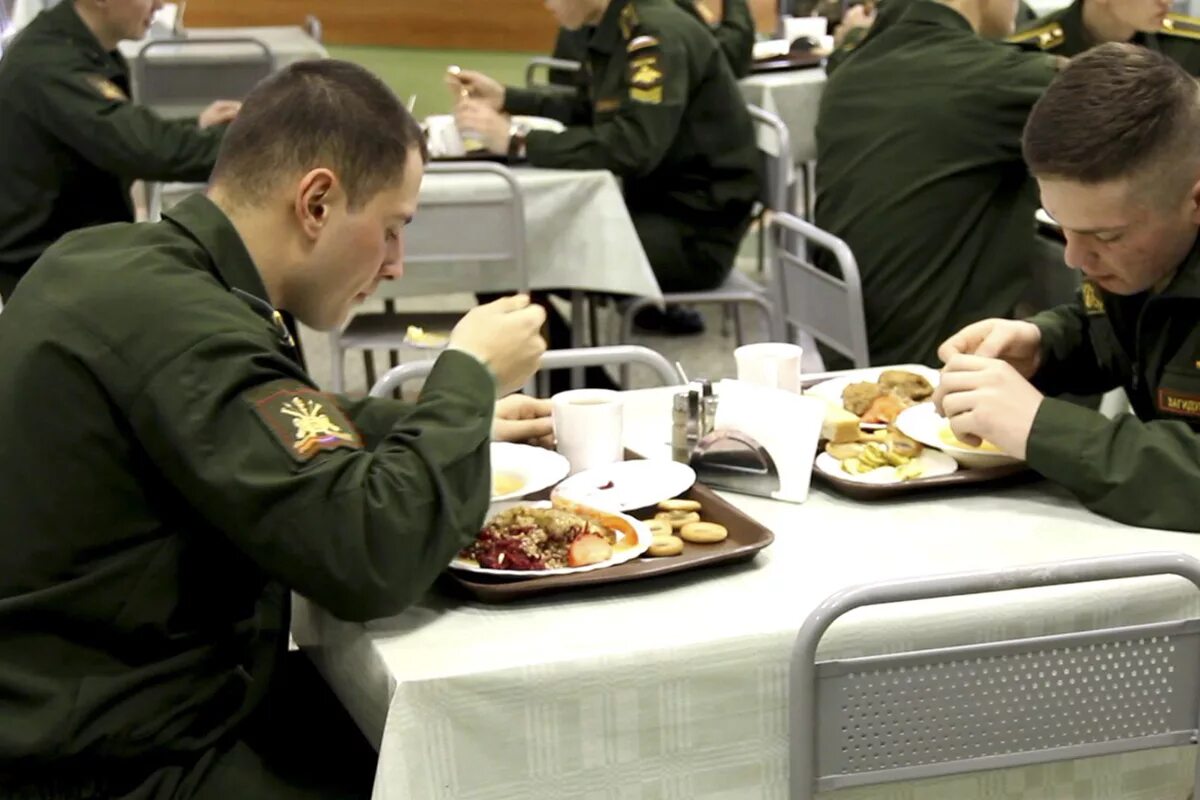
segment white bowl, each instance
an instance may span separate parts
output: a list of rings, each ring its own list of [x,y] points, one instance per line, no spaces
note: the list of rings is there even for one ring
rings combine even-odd
[[[522,483],[516,490],[500,495],[493,495],[492,502],[518,499],[554,485],[566,477],[569,472],[569,463],[566,458],[554,451],[529,445],[494,441],[491,445],[491,467],[494,481],[497,473],[506,473],[521,479]]]
[[[905,435],[929,447],[940,450],[950,455],[962,466],[968,468],[984,468],[1019,463],[1021,460],[1005,453],[961,447],[953,445],[942,438],[942,431],[949,431],[949,422],[936,411],[933,403],[927,402],[906,409],[896,418],[895,425]]]

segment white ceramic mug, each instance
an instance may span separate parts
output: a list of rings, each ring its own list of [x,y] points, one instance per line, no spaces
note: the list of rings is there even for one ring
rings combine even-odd
[[[802,393],[802,369],[803,348],[798,345],[786,343],[759,343],[739,347],[734,351],[738,380],[763,387],[782,389],[796,393]]]
[[[623,402],[621,394],[617,391],[594,389],[580,389],[559,393],[552,398],[552,412],[558,452],[568,459],[571,466],[571,474],[621,461],[624,455],[622,436]]]

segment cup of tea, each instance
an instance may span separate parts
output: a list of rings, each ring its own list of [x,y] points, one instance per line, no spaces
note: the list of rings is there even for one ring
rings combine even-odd
[[[759,343],[739,347],[734,352],[738,380],[750,384],[771,388],[781,389],[799,394],[802,393],[802,370],[803,348],[796,344],[782,343]]]
[[[593,389],[580,389],[559,393],[552,398],[552,413],[558,452],[568,459],[571,467],[571,474],[621,461],[624,455],[622,436],[623,402],[621,394],[617,391]]]

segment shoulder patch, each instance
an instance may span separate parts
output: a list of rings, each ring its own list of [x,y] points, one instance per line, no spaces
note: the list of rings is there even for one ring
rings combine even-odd
[[[127,102],[129,99],[125,93],[114,83],[110,80],[98,75],[88,75],[87,81],[101,96],[108,100],[122,102]]]
[[[664,76],[657,51],[648,51],[631,58],[629,62],[629,72],[630,98],[636,102],[651,104],[658,104],[662,102]]]
[[[658,39],[652,36],[646,35],[639,35],[628,42],[627,49],[627,53],[635,53],[642,50],[650,48],[658,47],[660,43]]]
[[[1167,15],[1163,22],[1159,32],[1166,35],[1194,39],[1200,39],[1200,19],[1193,17],[1173,13]]]
[[[633,38],[633,34],[640,23],[639,18],[631,0],[627,4],[621,11],[618,19],[618,23],[623,39],[627,41]]]
[[[1065,34],[1061,25],[1056,21],[1020,32],[1006,38],[1005,42],[1026,46],[1036,47],[1041,50],[1051,50],[1061,45],[1065,39]]]
[[[1102,315],[1106,313],[1102,297],[1095,284],[1088,280],[1084,280],[1081,285],[1080,290],[1081,299],[1085,310],[1088,315]]]
[[[299,383],[275,382],[250,393],[246,396],[259,419],[274,436],[277,442],[296,462],[307,462],[321,452],[342,448],[363,449],[363,441],[358,431],[337,404],[336,398]]]

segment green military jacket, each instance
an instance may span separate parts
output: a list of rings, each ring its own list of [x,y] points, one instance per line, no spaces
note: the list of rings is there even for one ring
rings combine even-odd
[[[1037,194],[1021,155],[1021,135],[1028,112],[1054,75],[1054,59],[979,38],[957,11],[931,0],[914,0],[898,21],[871,37],[829,78],[821,102],[817,124],[816,223],[849,243],[861,274],[871,362],[877,364],[915,362],[937,365],[937,345],[964,325],[986,317],[1009,315],[1029,282]]]
[[[1042,363],[1034,383],[1049,395],[1064,393],[1093,394],[1119,387],[1126,391],[1134,413],[1111,420],[1094,411],[1051,397],[1042,402],[1031,432],[1026,453],[1029,465],[1046,477],[1067,487],[1094,511],[1128,524],[1194,532],[1200,531],[1200,518],[1195,505],[1195,487],[1200,484],[1200,239],[1172,281],[1162,292],[1123,296],[1107,293],[1088,280],[1083,283],[1078,304],[1050,310],[1031,318],[1042,332]]]
[[[1028,49],[1037,50],[1069,58],[1081,53],[1098,43],[1090,39],[1083,22],[1083,0],[1076,0],[1070,6],[1040,18],[1007,40]],[[1159,31],[1152,33],[1137,33],[1131,42],[1159,52],[1174,60],[1192,75],[1200,75],[1200,20],[1177,14],[1168,14]]]
[[[224,125],[200,131],[194,121],[167,121],[130,101],[129,69],[118,52],[105,52],[75,11],[74,3],[67,0],[37,16],[16,38],[0,62],[0,267],[6,273],[21,276],[49,245],[66,233],[86,226],[134,219],[129,189],[133,180],[205,181],[214,165]]]
[[[469,354],[443,353],[415,405],[388,400],[351,400],[321,392],[299,366],[250,256],[227,218],[206,197],[182,201],[161,223],[96,227],[66,236],[46,253],[0,318],[0,423],[5,431],[0,469],[0,724],[0,787],[27,774],[120,774],[120,764],[138,761],[138,769],[194,756],[229,735],[255,705],[288,632],[287,588],[296,591],[347,620],[393,615],[420,596],[480,526],[490,498],[489,442],[495,395],[494,377]]]
[[[753,62],[753,47],[756,36],[755,23],[746,0],[725,0],[722,18],[710,28],[736,77],[743,77],[748,74]],[[577,30],[559,29],[552,57],[581,63],[587,60],[587,43],[594,31],[594,27],[585,27]],[[573,75],[551,71],[552,82],[561,85],[577,85]],[[701,19],[695,0],[676,0],[679,6],[692,15]]]
[[[589,42],[586,64],[588,89],[569,95],[508,87],[504,107],[511,113],[553,117],[569,125],[565,132],[533,131],[527,137],[528,162],[539,167],[609,170],[623,178],[626,201],[633,213],[643,209],[676,216],[682,223],[740,231],[759,193],[759,159],[752,122],[736,82],[712,34],[698,18],[680,9],[673,0],[612,0]]]

